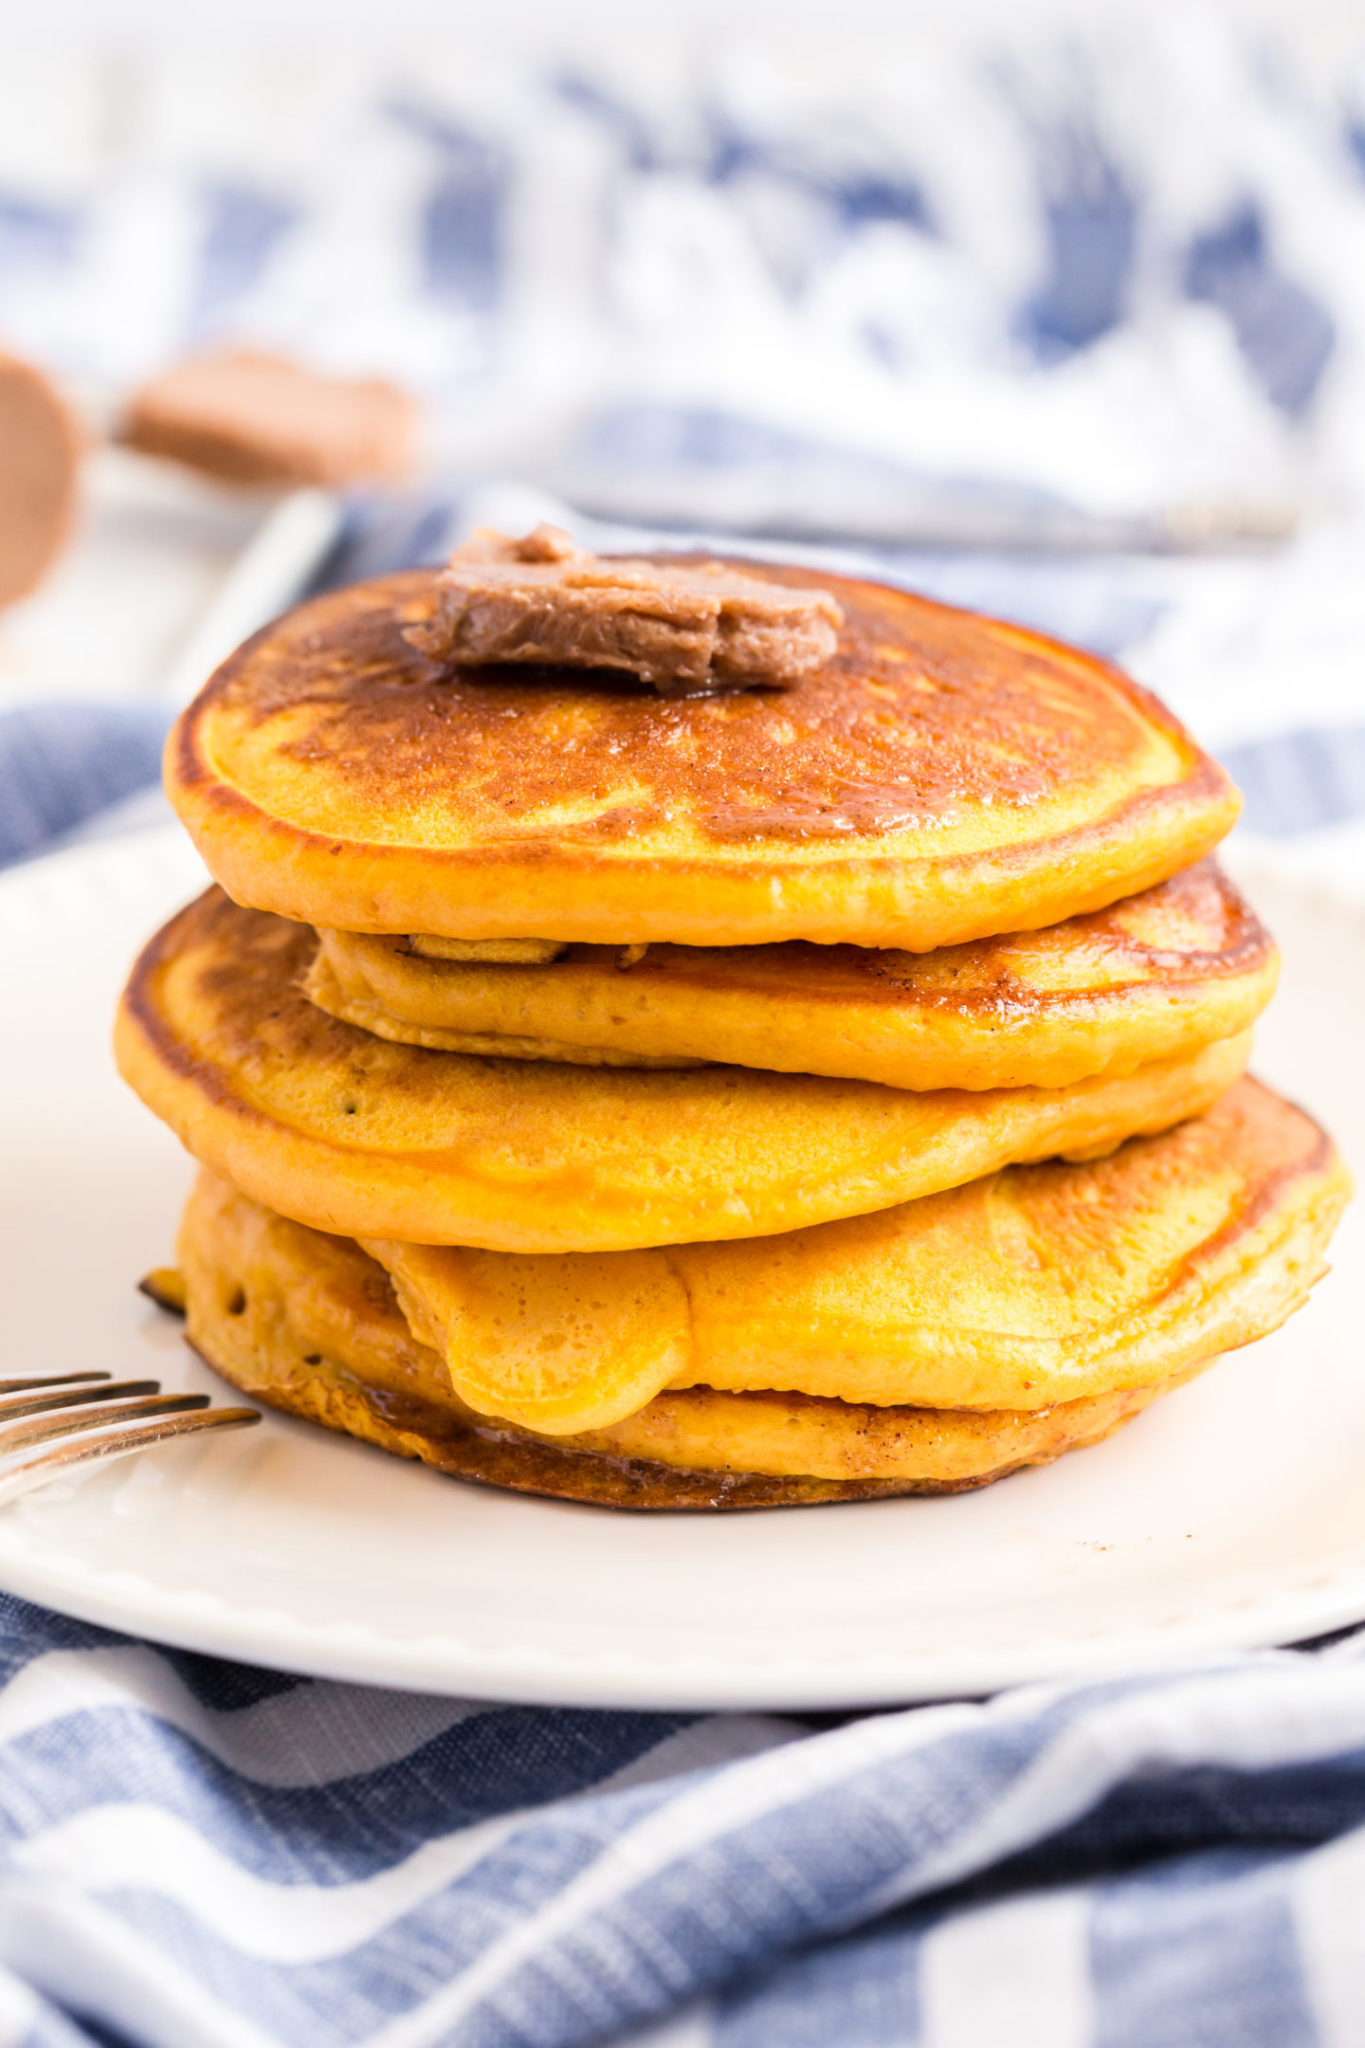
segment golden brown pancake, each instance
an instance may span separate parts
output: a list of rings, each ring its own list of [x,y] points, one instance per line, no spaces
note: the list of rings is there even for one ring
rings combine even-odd
[[[927,954],[792,942],[765,947],[691,948],[653,945],[635,960],[625,948],[574,946],[552,961],[505,964],[426,958],[426,940],[324,931],[306,983],[308,996],[332,1015],[394,1041],[450,1051],[589,1064],[672,1065],[707,1059],[769,1069],[863,1079],[908,1089],[1065,1086],[1090,1075],[1131,1073],[1146,1062],[1246,1030],[1273,993],[1278,963],[1270,937],[1212,860],[1133,898],[1040,932],[977,941]]]
[[[461,1294],[467,1322],[453,1372],[428,1342],[429,1299],[413,1324],[413,1292],[350,1240],[314,1232],[271,1213],[206,1173],[188,1204],[179,1244],[179,1287],[188,1305],[190,1341],[237,1386],[261,1399],[469,1478],[619,1506],[739,1506],[969,1487],[1098,1439],[1222,1352],[1272,1330],[1306,1299],[1349,1187],[1329,1140],[1305,1115],[1250,1081],[1195,1126],[1127,1146],[1107,1165],[1013,1169],[988,1183],[900,1210],[894,1240],[916,1279],[911,1320],[891,1260],[838,1226],[785,1239],[785,1263],[760,1243],[737,1250],[769,1265],[768,1279],[805,1281],[788,1322],[806,1310],[850,1350],[850,1327],[833,1296],[860,1297],[862,1339],[881,1350],[882,1396],[874,1405],[800,1391],[728,1390],[705,1384],[637,1392],[643,1404],[600,1428],[546,1431],[547,1403],[532,1404],[542,1428],[486,1407],[506,1346],[514,1346],[522,1389],[556,1387],[560,1422],[568,1380],[602,1381],[599,1362],[583,1344],[542,1344],[537,1366],[531,1316],[547,1299],[525,1269],[575,1262],[473,1255],[476,1284]],[[983,1209],[1003,1196],[1038,1242],[1057,1252],[1080,1217],[1084,1249],[1070,1265],[1083,1299],[1031,1315],[1034,1270],[969,1271],[996,1254]],[[944,1356],[935,1385],[975,1354],[974,1390],[993,1336],[1003,1368],[990,1384],[1022,1388],[1025,1406],[927,1404],[924,1361]],[[630,1315],[602,1313],[610,1261],[578,1259],[591,1281],[578,1306],[603,1343],[619,1342]],[[1048,1323],[1031,1379],[1019,1379],[1019,1322]],[[742,1377],[755,1344],[744,1300],[728,1311]],[[521,1323],[507,1274],[489,1290],[488,1266],[524,1269]],[[923,1282],[946,1243],[954,1261],[938,1291]],[[812,1288],[805,1238],[818,1241],[826,1286]],[[725,1332],[712,1328],[712,1368],[725,1362]],[[559,1273],[551,1294],[562,1322],[567,1295]],[[1089,1349],[1072,1370],[1067,1331]],[[716,1247],[691,1252],[693,1278]],[[621,1269],[659,1254],[617,1258]],[[158,1298],[176,1297],[160,1275]]]
[[[863,1082],[712,1066],[672,1073],[483,1059],[394,1044],[327,1016],[299,988],[316,942],[310,929],[236,906],[214,889],[173,919],[142,953],[125,994],[115,1039],[122,1073],[195,1155],[257,1200],[312,1226],[345,1234],[533,1252],[605,1250],[759,1235],[872,1210],[973,1179],[1013,1160],[1104,1151],[1134,1132],[1162,1129],[1209,1106],[1241,1073],[1248,1051],[1245,1035],[1150,1065],[1131,1076],[1082,1081],[1067,1089],[905,1092]]]
[[[472,1409],[554,1437],[623,1425],[667,1389],[776,1390],[881,1406],[1027,1411],[1166,1381],[1284,1321],[1323,1269],[1322,1251],[1348,1193],[1347,1175],[1313,1119],[1246,1079],[1204,1115],[1155,1137],[1131,1140],[1102,1162],[1014,1166],[957,1189],[858,1218],[768,1237],[631,1252],[530,1256],[366,1239],[364,1248],[386,1267],[415,1336],[445,1357],[456,1393]]]
[[[822,575],[846,615],[834,660],[783,691],[740,689],[665,701],[633,679],[607,673],[438,667],[403,638],[434,606],[434,572],[410,571],[314,599],[256,636],[222,667],[178,723],[166,752],[167,789],[211,870],[238,901],[335,930],[611,944],[664,941],[700,946],[805,941],[920,950],[1056,923],[1149,887],[1202,857],[1232,825],[1238,800],[1226,777],[1155,700],[1110,665],[1032,633],[874,584]],[[810,582],[810,570],[744,565],[777,583]]]
[[[178,1253],[191,1344],[231,1383],[258,1400],[457,1476],[515,1490],[610,1506],[663,1510],[753,1508],[969,1489],[1103,1438],[1166,1389],[1143,1388],[1027,1413],[942,1413],[908,1407],[874,1409],[792,1395],[714,1394],[704,1389],[662,1396],[625,1426],[581,1439],[544,1439],[477,1415],[458,1401],[437,1354],[413,1339],[382,1269],[348,1239],[323,1235],[283,1219],[205,1174],[187,1206]],[[716,1462],[699,1466],[689,1461],[699,1448]],[[759,1461],[747,1471],[734,1452]]]

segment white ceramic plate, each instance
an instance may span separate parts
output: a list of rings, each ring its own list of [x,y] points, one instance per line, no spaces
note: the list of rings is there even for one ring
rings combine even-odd
[[[161,1450],[20,1502],[0,1515],[0,1586],[58,1609],[156,1639],[307,1672],[436,1691],[545,1702],[712,1708],[849,1707],[990,1690],[1025,1678],[1091,1672],[1292,1640],[1365,1618],[1365,1286],[1359,1213],[1350,1212],[1336,1244],[1336,1270],[1284,1332],[1222,1363],[1102,1446],[972,1495],[729,1516],[631,1516],[465,1486],[311,1427],[274,1417],[241,1436]],[[223,1390],[183,1349],[176,1325],[134,1294],[135,1278],[167,1257],[191,1168],[175,1143],[116,1081],[106,1043],[115,993],[139,940],[203,879],[181,839],[161,834],[57,856],[0,883],[0,950],[7,992],[0,1028],[4,1368],[52,1372],[90,1366]],[[1365,1161],[1365,1090],[1359,1050],[1365,1003],[1365,906],[1271,871],[1257,875],[1255,893],[1285,945],[1286,982],[1263,1030],[1258,1070],[1327,1117],[1350,1156]]]

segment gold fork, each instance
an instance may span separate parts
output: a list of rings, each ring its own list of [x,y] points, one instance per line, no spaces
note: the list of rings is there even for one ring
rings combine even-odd
[[[157,1380],[113,1380],[106,1372],[81,1373],[0,1380],[0,1505],[89,1462],[126,1456],[163,1442],[211,1429],[237,1427],[261,1421],[257,1409],[213,1407],[206,1393],[162,1394]],[[56,1442],[59,1447],[41,1451],[38,1447]]]

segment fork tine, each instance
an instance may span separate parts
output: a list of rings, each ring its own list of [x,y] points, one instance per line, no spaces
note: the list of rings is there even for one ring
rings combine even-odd
[[[106,1379],[96,1386],[84,1385],[55,1392],[0,1398],[0,1422],[63,1408],[115,1400],[136,1395],[154,1395],[160,1392],[160,1382],[156,1380],[116,1381]]]
[[[192,1411],[208,1407],[211,1397],[202,1393],[156,1395],[86,1410],[68,1410],[0,1429],[0,1457],[16,1454],[44,1442],[157,1415]]]
[[[107,1381],[111,1376],[103,1370],[70,1374],[0,1379],[0,1396],[48,1387],[59,1387],[81,1382]]]
[[[170,1414],[145,1424],[64,1444],[20,1465],[0,1479],[0,1505],[44,1484],[70,1469],[91,1461],[123,1457],[177,1437],[217,1428],[239,1427],[261,1422],[261,1414],[252,1408],[218,1409],[210,1407],[191,1413]]]

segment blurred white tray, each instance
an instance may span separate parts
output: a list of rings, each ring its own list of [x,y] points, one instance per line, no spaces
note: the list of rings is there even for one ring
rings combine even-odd
[[[129,451],[107,446],[87,460],[79,527],[47,582],[31,598],[0,615],[0,705],[62,699],[159,699],[173,706],[185,702],[240,640],[291,602],[335,538],[340,520],[340,502],[328,491],[236,492]]]
[[[632,1515],[481,1490],[285,1417],[219,1443],[169,1448],[22,1501],[0,1515],[0,1587],[78,1616],[169,1642],[333,1677],[516,1700],[647,1707],[848,1707],[985,1691],[1028,1678],[1099,1672],[1302,1638],[1365,1616],[1365,1204],[1354,1205],[1339,1233],[1333,1273],[1283,1331],[1220,1363],[1106,1443],[974,1494],[737,1515]],[[204,876],[183,836],[170,832],[53,857],[0,882],[0,939],[10,988],[0,1019],[0,1281],[8,1371],[92,1368],[223,1390],[182,1345],[179,1325],[134,1294],[135,1278],[168,1258],[192,1167],[173,1139],[114,1077],[108,1019],[135,946]],[[1270,864],[1247,878],[1286,950],[1285,983],[1263,1026],[1257,1069],[1326,1117],[1350,1158],[1365,1160],[1365,1077],[1358,1044],[1365,1003],[1365,897],[1294,878]]]

